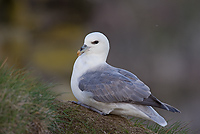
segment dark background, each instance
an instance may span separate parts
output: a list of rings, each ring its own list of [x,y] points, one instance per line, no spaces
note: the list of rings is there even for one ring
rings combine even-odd
[[[108,63],[114,66],[126,69],[134,73],[145,83],[150,87],[152,92],[157,98],[174,106],[181,110],[182,114],[175,114],[161,110],[157,110],[168,120],[173,120],[170,122],[181,121],[184,123],[189,123],[193,131],[198,132],[200,117],[200,58],[200,1],[194,1],[182,0],[170,1],[164,0],[139,1],[128,0],[126,1],[116,0],[39,0],[0,0],[0,59],[3,60],[8,56],[8,64],[17,68],[21,68],[26,67],[33,72],[33,75],[42,79],[47,82],[59,83],[53,90],[57,92],[67,92],[59,98],[65,100],[74,100],[70,87],[70,80],[73,64],[76,58],[76,52],[83,44],[83,40],[86,35],[93,31],[98,31],[102,32],[109,38],[111,47],[108,59]]]

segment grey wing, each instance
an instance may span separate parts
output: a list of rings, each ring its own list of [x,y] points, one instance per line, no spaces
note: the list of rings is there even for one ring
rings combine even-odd
[[[133,102],[136,104],[151,106],[157,107],[160,108],[173,112],[179,112],[180,114],[180,111],[174,107],[169,105],[169,104],[164,103],[159,100],[154,96],[151,94],[150,95],[148,98],[144,98],[144,100],[140,102]],[[137,78],[135,75],[125,70],[121,69],[119,69],[119,72],[125,76],[133,80],[135,80],[135,78]]]
[[[138,102],[142,102],[144,99],[149,97],[151,93],[149,88],[141,81],[134,75],[132,73],[127,76],[121,73],[119,69],[113,69],[115,70],[103,71],[98,71],[88,72],[84,74],[84,75],[80,77],[79,86],[79,88],[83,91],[85,91],[93,93],[93,98],[97,101],[108,103],[127,102],[131,103]]]
[[[117,103],[121,102],[139,104],[141,105],[152,106],[164,109],[169,111],[176,112],[180,112],[179,110],[167,104],[163,103],[151,94],[149,87],[147,86],[141,81],[133,74],[125,70],[116,68],[114,68],[109,70],[103,71],[104,70],[94,71],[88,72],[81,76],[79,80],[79,86],[80,90],[90,92],[93,94],[93,99],[94,99],[101,102],[108,103]]]

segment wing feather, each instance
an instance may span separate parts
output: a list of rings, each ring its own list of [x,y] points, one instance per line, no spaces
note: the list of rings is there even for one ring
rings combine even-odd
[[[117,68],[107,65],[106,67],[102,67],[97,69],[94,71],[87,72],[80,77],[79,80],[79,85],[80,90],[90,92],[93,94],[93,99],[100,102],[109,103],[118,103],[122,102],[127,103],[132,103],[141,105],[152,106],[164,109],[169,111],[176,112],[180,112],[179,110],[167,104],[163,103],[151,94],[150,90],[151,89],[147,86],[141,81],[133,74],[125,70]]]
[[[146,98],[148,98],[151,93],[149,88],[133,74],[127,71],[125,72],[121,69],[116,68],[112,68],[93,71],[88,72],[81,76],[79,80],[79,88],[83,91],[87,91],[93,93],[93,98],[97,101],[108,103],[127,102],[138,102],[142,101]]]

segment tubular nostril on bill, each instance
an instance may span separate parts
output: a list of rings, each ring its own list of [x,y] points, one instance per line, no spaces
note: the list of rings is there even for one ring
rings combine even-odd
[[[87,47],[88,46],[84,44],[80,49],[80,51],[81,51]]]

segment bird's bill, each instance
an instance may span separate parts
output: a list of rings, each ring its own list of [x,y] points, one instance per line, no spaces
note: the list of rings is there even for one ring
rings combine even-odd
[[[88,47],[86,46],[88,45],[84,45],[80,48],[81,49],[77,51],[77,55],[79,56],[85,52]]]
[[[79,49],[77,52],[77,56],[80,56],[81,55],[81,51]]]

